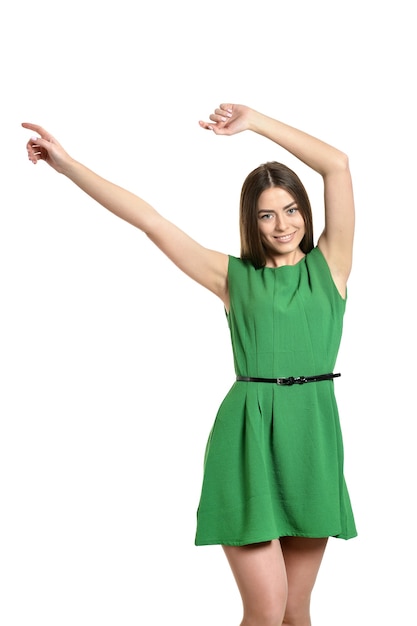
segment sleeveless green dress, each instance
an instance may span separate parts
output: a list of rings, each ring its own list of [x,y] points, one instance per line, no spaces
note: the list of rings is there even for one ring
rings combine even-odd
[[[285,536],[351,538],[356,536],[355,522],[343,471],[343,444],[334,389],[337,379],[290,386],[252,382],[235,382],[221,404],[207,442],[202,489],[197,514],[196,545],[220,544],[237,546],[265,541]],[[230,256],[228,271],[230,310],[228,316],[236,375],[267,378],[309,376],[333,372],[340,344],[346,301],[340,296],[321,251],[316,247],[296,265],[257,269],[249,262]]]

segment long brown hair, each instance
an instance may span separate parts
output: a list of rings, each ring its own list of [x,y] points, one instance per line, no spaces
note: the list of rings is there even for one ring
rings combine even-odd
[[[304,220],[305,226],[305,234],[300,244],[301,250],[306,254],[313,249],[313,226],[311,205],[305,188],[296,173],[286,166],[277,162],[268,162],[259,166],[248,175],[242,186],[240,201],[240,224],[241,258],[251,261],[256,268],[264,267],[266,263],[265,250],[260,235],[258,224],[257,206],[260,195],[266,189],[273,187],[279,187],[285,189],[293,197]]]

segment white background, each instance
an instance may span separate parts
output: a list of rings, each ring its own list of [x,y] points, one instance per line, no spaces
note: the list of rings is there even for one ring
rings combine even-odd
[[[413,303],[416,212],[415,35],[412,3],[405,1],[272,1],[209,3],[188,0],[143,2],[74,0],[70,3],[17,0],[1,8],[1,108],[2,112],[0,262],[1,315],[0,334],[0,622],[2,626],[37,626],[238,625],[241,615],[240,598],[220,547],[194,547],[195,515],[201,482],[204,448],[217,408],[234,377],[228,331],[221,302],[177,271],[143,234],[111,215],[44,164],[30,165],[24,147],[31,134],[20,127],[21,121],[37,122],[52,132],[71,154],[101,174],[139,194],[203,244],[238,256],[238,199],[244,176],[263,161],[277,159],[296,169],[309,190],[316,217],[316,239],[322,223],[322,181],[278,147],[257,136],[216,137],[197,126],[221,101],[242,102],[316,135],[348,153],[354,178],[357,218],[355,261],[350,283],[344,337],[337,365],[343,376],[336,384],[345,443],[347,479],[360,536],[350,541],[331,540],[314,592],[313,621],[321,626],[409,624],[413,620],[415,583],[407,565],[415,563],[415,318]]]

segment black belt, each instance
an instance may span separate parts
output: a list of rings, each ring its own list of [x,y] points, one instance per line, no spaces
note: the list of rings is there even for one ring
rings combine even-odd
[[[278,385],[291,386],[295,384],[299,385],[312,382],[317,382],[327,380],[331,380],[342,375],[340,374],[341,373],[330,373],[326,374],[305,377],[305,376],[294,377],[280,378],[262,378],[241,376],[237,376],[236,381],[249,382],[274,383]]]

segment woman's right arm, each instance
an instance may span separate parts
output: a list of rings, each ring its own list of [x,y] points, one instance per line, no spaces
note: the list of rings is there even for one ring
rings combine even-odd
[[[153,243],[159,247],[164,254],[191,278],[217,295],[227,305],[227,278],[228,256],[222,253],[211,250],[201,245],[160,214],[148,203],[134,194],[103,178],[69,156],[53,136],[40,126],[23,122],[22,126],[37,133],[40,137],[32,137],[27,143],[28,159],[35,164],[40,160],[44,160],[56,171],[63,174],[88,195],[112,213],[136,227],[145,233]]]

